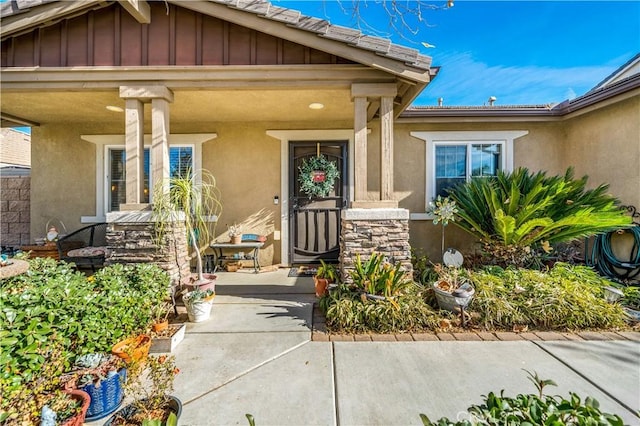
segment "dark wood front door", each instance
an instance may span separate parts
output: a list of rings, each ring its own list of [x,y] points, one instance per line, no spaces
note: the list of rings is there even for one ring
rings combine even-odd
[[[341,215],[341,209],[347,205],[348,197],[347,141],[315,141],[313,142],[292,142],[290,146],[289,163],[289,198],[290,202],[289,221],[290,225],[289,262],[294,263],[314,263],[322,260],[337,263],[340,250],[339,246]],[[319,153],[336,164],[340,175],[335,181],[333,188],[326,197],[312,197],[301,191],[299,182],[300,170],[304,160],[317,156]]]

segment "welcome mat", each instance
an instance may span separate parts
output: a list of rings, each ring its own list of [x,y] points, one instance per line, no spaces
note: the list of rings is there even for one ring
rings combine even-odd
[[[317,270],[317,265],[300,265],[292,267],[289,271],[288,277],[311,277],[315,275]]]

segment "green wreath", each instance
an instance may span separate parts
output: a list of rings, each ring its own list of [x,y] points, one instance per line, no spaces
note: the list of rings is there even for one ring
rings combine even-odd
[[[322,155],[305,159],[299,169],[298,181],[300,185],[300,191],[306,194],[309,198],[316,197],[325,197],[330,193],[334,186],[336,179],[339,179],[340,175],[335,161],[330,161]]]

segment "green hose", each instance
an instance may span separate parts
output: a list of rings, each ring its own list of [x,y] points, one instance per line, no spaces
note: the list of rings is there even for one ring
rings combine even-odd
[[[640,273],[640,226],[635,226],[631,228],[618,231],[613,231],[603,234],[599,234],[595,238],[590,258],[587,259],[587,263],[591,266],[595,266],[600,273],[609,278],[616,281],[627,284],[631,284],[630,281],[635,279]],[[628,260],[618,259],[612,249],[612,236],[619,232],[628,232],[632,234],[634,239],[633,245]],[[634,285],[640,285],[637,280]]]

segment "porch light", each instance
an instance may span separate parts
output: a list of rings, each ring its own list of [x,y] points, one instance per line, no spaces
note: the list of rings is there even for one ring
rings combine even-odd
[[[124,109],[120,107],[112,105],[108,105],[107,104],[106,109],[113,112],[124,112]]]
[[[322,103],[314,102],[308,105],[309,108],[315,110],[319,110],[324,108],[324,106]]]

